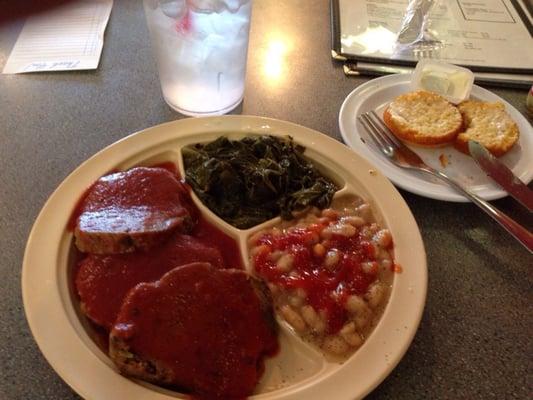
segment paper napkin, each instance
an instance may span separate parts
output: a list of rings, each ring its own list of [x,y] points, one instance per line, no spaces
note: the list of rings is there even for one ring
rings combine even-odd
[[[97,69],[103,45],[104,32],[109,18],[113,2],[112,0],[82,0],[72,2],[37,15],[29,16],[14,46],[3,70],[3,74],[9,74],[46,71],[79,70]]]

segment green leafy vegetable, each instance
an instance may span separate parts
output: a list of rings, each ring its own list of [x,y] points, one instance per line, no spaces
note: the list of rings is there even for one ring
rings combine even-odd
[[[306,160],[303,155],[305,148],[294,143],[291,137],[282,137],[266,136],[250,136],[238,141],[230,140],[226,137],[221,137],[207,144],[197,144],[183,148],[186,179],[202,202],[224,220],[241,229],[246,229],[279,215],[285,219],[291,219],[293,211],[312,206],[320,208],[328,207],[337,188],[334,183],[320,174],[313,164]]]

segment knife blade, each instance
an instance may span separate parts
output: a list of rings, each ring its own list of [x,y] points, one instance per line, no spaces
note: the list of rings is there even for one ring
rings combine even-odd
[[[470,140],[468,144],[470,154],[487,175],[491,178],[514,198],[531,212],[533,211],[533,191],[529,189],[526,185],[515,176],[512,171],[494,156],[483,146],[477,142]]]

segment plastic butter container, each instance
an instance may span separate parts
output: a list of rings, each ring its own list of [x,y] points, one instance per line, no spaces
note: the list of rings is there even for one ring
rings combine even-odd
[[[444,97],[452,103],[457,104],[467,99],[470,94],[474,80],[474,74],[468,69],[438,61],[425,59],[418,62],[412,76],[411,87],[414,90],[425,90],[437,93]]]

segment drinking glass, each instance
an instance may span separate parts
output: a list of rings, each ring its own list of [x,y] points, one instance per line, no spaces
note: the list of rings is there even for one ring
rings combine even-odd
[[[153,47],[156,57],[163,96],[168,105],[182,114],[193,116],[220,115],[231,111],[242,101],[244,90],[250,19],[252,0],[144,0],[144,7]]]

